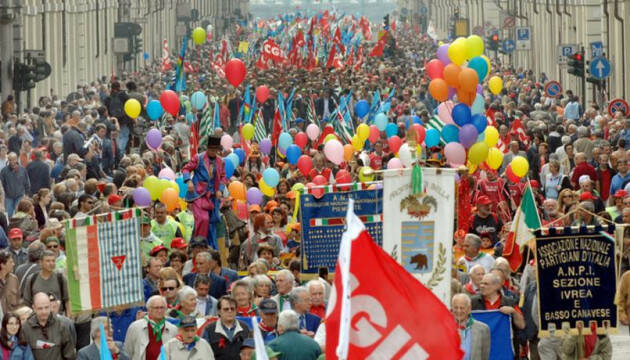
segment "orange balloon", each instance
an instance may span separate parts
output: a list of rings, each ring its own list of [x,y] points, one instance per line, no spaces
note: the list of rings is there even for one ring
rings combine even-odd
[[[439,102],[446,101],[448,98],[449,91],[448,90],[448,86],[445,80],[436,78],[431,81],[429,85],[429,91],[431,95],[435,100]]]
[[[470,92],[461,88],[456,90],[458,91],[456,92],[458,101],[465,104],[469,106],[472,106],[476,96],[476,92],[474,91]]]
[[[166,206],[167,211],[169,211],[169,212],[174,210],[178,204],[178,195],[176,191],[172,188],[166,188],[162,193],[160,197],[161,202]]]
[[[352,144],[345,144],[343,148],[344,148],[344,161],[348,161],[352,158],[353,152],[353,148]]]
[[[230,194],[234,199],[239,200],[245,201],[246,199],[246,190],[245,186],[242,182],[238,181],[234,181],[229,184],[228,189],[228,190]]]
[[[461,70],[460,66],[450,63],[444,68],[443,75],[444,79],[448,85],[454,88],[458,88],[460,86],[459,75],[462,70]]]
[[[460,72],[458,76],[460,88],[469,92],[474,92],[479,81],[477,72],[474,70],[469,68],[465,68]]]

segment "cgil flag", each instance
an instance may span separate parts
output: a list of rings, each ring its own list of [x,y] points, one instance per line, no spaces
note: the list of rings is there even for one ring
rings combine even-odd
[[[450,312],[439,299],[378,246],[373,240],[353,210],[353,200],[349,200],[346,220],[347,228],[342,238],[337,266],[339,270],[331,293],[326,316],[326,359],[462,359],[463,353],[460,348],[459,332]]]
[[[535,235],[529,229],[535,230],[541,228],[541,223],[532,190],[528,181],[520,205],[516,210],[504,248],[503,255],[509,262],[513,272],[520,266],[522,259],[520,247],[528,243],[530,240],[535,239]]]

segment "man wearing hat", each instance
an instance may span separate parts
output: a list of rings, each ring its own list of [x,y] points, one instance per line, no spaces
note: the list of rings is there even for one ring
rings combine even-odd
[[[269,299],[263,299],[260,303],[258,308],[261,320],[258,324],[261,331],[262,337],[266,345],[273,340],[278,337],[276,326],[277,326],[278,312],[278,305],[275,300]]]
[[[163,245],[163,242],[156,236],[151,232],[152,226],[151,220],[147,215],[143,215],[141,219],[141,223],[140,244],[141,254],[143,258],[143,263],[149,258],[151,250],[157,246]]]
[[[225,175],[223,160],[217,154],[221,147],[220,138],[216,136],[208,136],[208,147],[205,153],[199,154],[191,159],[182,169],[184,180],[188,185],[188,189],[186,197],[195,219],[195,228],[193,236],[204,236],[209,244],[218,250],[217,241],[217,224],[220,220],[220,215],[219,213],[221,192],[227,182]]]
[[[496,214],[491,211],[492,202],[488,196],[482,195],[477,198],[476,207],[477,205],[477,212],[473,214],[470,222],[471,226],[469,232],[478,235],[485,233],[490,233],[493,244],[498,240],[498,233],[503,228],[503,224]]]
[[[211,360],[215,359],[212,349],[206,340],[197,336],[197,326],[196,319],[191,316],[184,316],[179,325],[178,335],[167,342],[164,346],[167,359],[205,360],[209,359]]]
[[[28,262],[28,255],[26,249],[22,246],[23,242],[23,234],[20,228],[14,228],[9,231],[8,237],[9,239],[9,251],[14,259],[15,267],[16,268],[20,265]]]

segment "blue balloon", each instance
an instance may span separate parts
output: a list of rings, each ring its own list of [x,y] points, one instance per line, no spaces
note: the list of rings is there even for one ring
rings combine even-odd
[[[446,143],[454,142],[458,142],[459,138],[459,130],[456,125],[450,124],[446,124],[442,129],[441,133],[442,137]]]
[[[414,124],[418,124],[424,126],[424,124],[422,120],[419,116],[415,115],[412,118]]]
[[[292,144],[287,147],[286,152],[286,157],[290,165],[296,165],[300,156],[301,156],[301,152],[300,148],[296,145]]]
[[[189,125],[190,125],[195,122],[195,117],[193,113],[189,112],[186,115],[186,119]]]
[[[482,82],[488,73],[488,65],[486,61],[482,57],[478,56],[473,58],[469,61],[467,66],[472,69],[476,71],[478,76],[479,82]]]
[[[286,132],[284,132],[280,134],[278,141],[278,146],[283,149],[285,150],[287,149],[289,145],[293,144],[293,140],[290,134]]]
[[[234,153],[230,153],[226,158],[232,163],[234,169],[239,166],[240,161],[239,156]]]
[[[392,123],[388,123],[385,130],[387,138],[389,138],[397,134],[398,132],[398,128],[396,124]]]
[[[146,108],[147,114],[150,119],[154,121],[161,117],[164,112],[160,102],[157,100],[151,100],[148,104]]]
[[[229,155],[223,159],[224,161],[224,169],[226,178],[228,178],[229,179],[233,174],[235,170],[235,167],[232,161],[229,157]],[[232,154],[230,154],[230,155],[234,155]],[[181,185],[180,188],[181,190]]]
[[[234,150],[234,153],[238,156],[239,162],[240,164],[244,164],[246,156],[246,155],[243,149],[239,148],[238,148]]]
[[[469,106],[462,103],[458,103],[453,109],[451,115],[456,124],[460,126],[460,127],[470,123],[471,119],[471,111]]]
[[[438,130],[434,129],[428,129],[426,132],[425,141],[425,145],[430,148],[438,145],[440,141],[440,133]]]
[[[383,113],[380,113],[375,116],[375,121],[374,119],[375,124],[380,131],[385,131],[385,130],[387,126],[388,120],[387,116]]]
[[[367,101],[365,100],[361,100],[356,103],[355,108],[355,115],[361,118],[368,114],[369,110],[369,105]]]
[[[194,92],[191,98],[191,104],[198,110],[202,110],[205,105],[206,105],[207,99],[204,93],[200,91]]]
[[[176,182],[179,188],[179,197],[181,198],[185,198],[186,196],[187,190],[187,186],[185,183],[183,176],[178,176],[180,177],[176,178]]]
[[[471,124],[474,125],[478,132],[480,134],[484,132],[488,124],[488,122],[486,116],[481,114],[475,114],[477,115],[473,115]]]
[[[273,188],[277,186],[279,182],[280,178],[280,176],[277,170],[273,168],[267,168],[263,173],[262,178],[263,176],[264,183]]]
[[[474,101],[471,107],[471,112],[473,115],[476,114],[483,114],[485,111],[485,102],[483,97],[481,94],[477,93]]]

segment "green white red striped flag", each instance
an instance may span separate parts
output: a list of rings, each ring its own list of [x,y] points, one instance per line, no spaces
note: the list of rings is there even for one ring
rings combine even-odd
[[[517,269],[520,265],[522,261],[522,257],[520,253],[520,247],[525,245],[531,240],[535,239],[535,235],[531,232],[537,230],[541,227],[541,223],[536,204],[531,187],[528,182],[523,195],[520,206],[516,210],[504,248],[503,255],[508,261],[513,270]]]
[[[85,218],[73,219],[66,224],[66,250],[68,287],[72,314],[142,303],[144,300],[143,291],[139,241],[141,209],[130,210]]]

